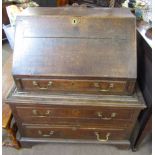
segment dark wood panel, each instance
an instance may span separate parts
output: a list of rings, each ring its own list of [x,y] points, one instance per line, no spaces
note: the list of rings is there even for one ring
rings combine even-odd
[[[137,88],[137,90],[132,96],[116,95],[98,95],[90,94],[92,95],[86,94],[68,94],[60,93],[56,94],[48,92],[31,92],[33,91],[27,92],[17,92],[19,91],[15,88],[17,87],[13,87],[8,96],[6,100],[6,103],[12,104],[12,107],[15,103],[18,107],[18,105],[25,106],[32,106],[39,107],[43,105],[46,106],[50,107],[51,106],[55,107],[57,106],[61,106],[61,108],[67,106],[73,106],[81,108],[85,107],[87,108],[92,107],[94,110],[97,109],[104,107],[111,108],[111,107],[116,108],[122,108],[133,109],[133,108],[136,110],[140,109],[144,109],[146,107],[144,103],[139,100],[139,96],[141,96],[141,94]]]
[[[16,34],[13,64],[13,74],[15,78],[20,75],[23,76],[46,76],[69,77],[83,77],[88,78],[92,77],[101,78],[113,78],[128,79],[135,80],[137,75],[136,68],[136,45],[135,22],[135,18],[129,11],[122,9],[105,9],[97,8],[91,9],[78,7],[80,8],[58,8],[52,9],[48,8],[28,9],[30,11],[30,15],[22,15],[18,18],[16,26]],[[59,28],[63,25],[63,29]]]
[[[39,144],[56,143],[69,143],[69,144],[73,143],[78,144],[76,143],[83,144],[94,144],[109,145],[113,145],[117,147],[119,149],[123,149],[128,150],[130,147],[130,141],[128,140],[109,140],[105,142],[103,142],[95,140],[87,140],[71,139],[59,139],[43,138],[37,138],[21,137],[19,135],[19,140],[22,147],[25,148],[29,148],[33,146],[34,145]]]
[[[104,107],[96,109],[90,107],[90,108],[85,107],[81,108],[72,106],[68,106],[61,108],[61,106],[56,107],[58,108],[53,108],[52,106],[48,107],[44,106],[40,107],[36,107],[30,106],[32,107],[21,106],[17,106],[16,108],[18,116],[21,118],[28,117],[44,117],[63,118],[72,118],[91,119],[96,119],[109,120],[113,119],[118,120],[129,120],[133,119],[132,116],[133,115],[135,110],[134,109],[116,108],[106,108]]]
[[[108,18],[113,18],[111,17],[118,18],[135,18],[133,14],[128,9],[124,8],[104,8],[98,7],[94,8],[80,7],[57,7],[53,8],[49,7],[43,8],[45,7],[38,7],[32,8],[30,7],[24,10],[22,15],[25,16],[34,16],[39,15],[37,16],[45,15],[49,16],[50,15],[56,16],[55,15],[59,16],[64,15],[62,16],[67,16],[71,15],[80,16],[99,17],[104,16]]]
[[[7,101],[10,105],[12,110],[20,131],[21,133],[23,132],[22,125],[25,124],[40,124],[40,123],[45,125],[49,124],[70,125],[80,125],[95,126],[99,126],[103,128],[108,127],[114,128],[118,126],[125,128],[128,133],[132,131],[134,124],[141,109],[145,107],[133,94],[133,97],[129,96],[111,96],[107,95],[103,96],[93,95],[95,96],[89,95],[67,95],[61,96],[63,95],[58,95],[45,94],[41,93],[36,95],[34,92],[24,93],[16,91]],[[72,103],[76,101],[76,105]],[[14,104],[13,101],[17,101]],[[59,104],[55,103],[59,101]],[[48,100],[48,104],[46,103]]]
[[[87,144],[101,144],[114,145],[121,149],[129,149],[130,144],[130,140],[129,142],[128,138],[125,140],[110,140],[109,137],[107,141],[101,141],[94,139],[90,140],[92,139],[71,139],[55,138],[35,138],[25,137],[21,136],[18,132],[18,138],[22,147],[30,147],[37,144],[50,143],[54,142],[55,143],[74,143],[78,144],[76,143]],[[70,127],[72,128],[71,125]],[[111,128],[106,128],[109,129]],[[102,136],[101,138],[103,138]]]
[[[132,69],[136,67],[136,53],[129,50],[131,48],[127,40],[116,40],[111,42],[111,39],[85,39],[49,38],[25,38],[22,42],[22,46],[17,48],[20,48],[21,53],[15,48],[13,63],[13,75],[37,75],[54,76],[67,77],[65,76],[74,77],[100,77],[105,78],[103,77],[120,78],[127,78],[136,79],[136,69]]]
[[[17,87],[19,91],[46,91],[55,92],[60,93],[58,92],[65,93],[74,93],[93,94],[132,94],[134,90],[134,82],[128,82],[124,80],[120,81],[113,80],[78,80],[58,79],[45,79],[39,78],[41,79],[26,78],[22,78],[20,79],[16,79],[16,81]],[[131,86],[131,90],[130,88]]]
[[[33,16],[28,17],[30,18],[23,19],[23,21],[19,21],[21,26],[23,26],[23,37],[26,38],[49,38],[47,37],[54,38],[86,38],[91,39],[95,38],[104,39],[114,39],[114,41],[121,40],[127,40],[130,45],[134,38],[134,31],[132,31],[129,24],[132,24],[132,27],[134,27],[134,18],[133,18],[126,20],[123,18],[115,18],[112,20],[109,18],[104,17],[103,16],[103,20],[101,20],[102,17],[97,17],[93,18],[93,17],[88,18],[87,16],[85,17],[71,15],[67,16],[56,16],[58,15],[52,16],[52,14],[51,13],[51,17],[47,19],[45,16],[40,17],[40,16],[37,18]],[[114,30],[107,30],[111,27],[114,27]],[[126,31],[127,28],[130,31]],[[62,23],[63,25],[63,30],[62,27]]]
[[[128,138],[128,136],[124,129],[114,129],[104,128],[106,129],[101,128],[93,127],[88,128],[72,126],[73,127],[65,126],[48,126],[44,127],[40,126],[30,126],[26,125],[28,126],[23,126],[23,135],[21,135],[25,137],[36,138],[54,138],[73,139],[91,139],[108,141],[109,140],[124,140]]]
[[[45,124],[98,124],[102,126],[107,125],[113,126],[117,127],[118,122],[120,126],[128,127],[132,125],[130,124],[135,121],[139,113],[139,110],[137,110],[126,108],[107,108],[103,107],[98,109],[96,108],[94,109],[90,107],[84,107],[82,108],[70,106],[62,107],[61,106],[55,107],[49,106],[51,107],[42,106],[38,107],[28,106],[16,106],[14,112],[17,118],[21,122],[27,124],[36,124],[40,123]]]

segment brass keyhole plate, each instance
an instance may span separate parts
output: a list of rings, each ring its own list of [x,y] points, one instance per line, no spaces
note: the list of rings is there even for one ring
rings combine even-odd
[[[71,20],[72,25],[77,25],[79,23],[79,19],[75,17],[76,18],[72,18],[72,22]]]

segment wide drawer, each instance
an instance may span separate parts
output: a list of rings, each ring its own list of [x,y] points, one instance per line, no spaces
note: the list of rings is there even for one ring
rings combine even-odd
[[[24,78],[22,79],[16,79],[16,83],[19,90],[22,91],[50,91],[54,93],[62,92],[67,93],[76,93],[95,94],[132,94],[134,90],[135,81],[128,81],[130,82],[125,81],[107,80],[75,80],[49,79],[28,79]]]
[[[22,135],[23,137],[38,138],[53,138],[72,139],[92,139],[105,142],[109,140],[124,140],[128,138],[129,138],[129,136],[125,129],[121,128],[114,129],[108,128],[90,127],[86,127],[70,126],[42,126],[36,125],[38,126],[31,125],[27,125],[22,127]]]
[[[22,123],[28,124],[32,123],[37,124],[41,123],[44,124],[83,124],[81,123],[88,124],[98,124],[102,125],[106,124],[112,126],[116,126],[119,124],[123,126],[130,125],[130,123],[134,121],[134,117],[138,116],[139,111],[135,111],[134,109],[127,108],[123,108],[117,107],[119,108],[108,107],[110,108],[104,107],[88,107],[82,106],[84,107],[72,106],[47,106],[43,105],[45,106],[37,106],[39,107],[33,106],[16,106],[15,110],[16,110],[17,117],[19,118]]]

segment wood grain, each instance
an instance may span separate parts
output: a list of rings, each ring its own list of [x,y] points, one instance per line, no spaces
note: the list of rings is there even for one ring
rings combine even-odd
[[[16,85],[19,91],[33,91],[37,92],[41,91],[46,92],[50,91],[52,93],[56,92],[59,93],[73,93],[92,94],[115,94],[119,95],[120,94],[129,95],[133,94],[134,87],[134,83],[133,81],[129,82],[126,82],[126,80],[122,81],[114,80],[89,80],[63,79],[56,79],[32,78],[22,78],[20,79],[16,78]]]
[[[39,126],[34,126],[26,125],[28,126],[23,126],[23,137],[41,138],[55,138],[72,139],[93,139],[97,140],[97,138],[95,132],[97,132],[100,134],[100,138],[102,139],[106,139],[107,132],[108,133],[110,133],[109,140],[124,140],[128,138],[128,136],[124,130],[124,129],[119,128],[115,129],[109,128],[105,129],[97,127],[81,127],[71,126],[73,127],[67,126],[43,126],[45,127]]]
[[[90,8],[92,9],[84,8],[60,8],[54,9],[46,8],[41,8],[37,9],[28,9],[29,13],[21,16],[17,20],[13,65],[13,73],[14,77],[19,76],[47,76],[51,77],[56,76],[61,78],[64,77],[81,77],[86,78],[90,77],[101,78],[110,78],[131,79],[135,80],[137,75],[136,70],[136,53],[135,20],[134,16],[129,11],[122,9],[112,9]],[[72,20],[77,20],[77,25],[72,24]]]

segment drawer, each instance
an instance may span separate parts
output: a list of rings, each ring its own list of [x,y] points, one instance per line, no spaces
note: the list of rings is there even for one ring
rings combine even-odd
[[[119,124],[118,123],[123,126],[128,125],[134,120],[133,116],[134,117],[136,112],[134,110],[130,109],[123,108],[117,107],[119,108],[95,107],[88,107],[68,106],[58,106],[54,107],[50,106],[49,107],[43,106],[37,106],[39,107],[34,106],[28,107],[30,106],[17,106],[16,108],[16,112],[18,117],[22,122],[23,123],[28,123],[26,124],[32,123],[36,124],[40,123],[45,124],[72,124],[79,124],[83,123],[88,124],[97,124],[95,123],[102,125],[107,124],[112,126],[116,126]]]
[[[58,80],[54,79],[50,80],[44,79],[18,79],[16,81],[18,89],[23,91],[50,91],[56,93],[62,92],[65,93],[75,93],[94,94],[130,94],[133,92],[134,86],[134,82],[118,81],[101,80],[97,81],[93,80]]]
[[[65,126],[42,126],[36,125],[38,126],[31,125],[27,125],[22,127],[22,135],[23,137],[38,138],[52,138],[71,139],[92,139],[105,142],[109,140],[123,140],[127,139],[129,135],[127,133],[125,130],[126,129],[115,129],[107,128],[91,127]]]

